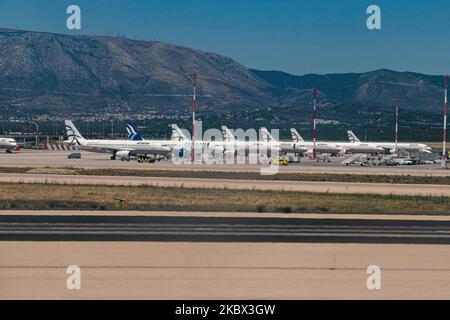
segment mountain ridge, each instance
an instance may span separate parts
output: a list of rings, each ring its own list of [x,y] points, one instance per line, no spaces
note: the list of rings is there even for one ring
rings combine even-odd
[[[436,113],[441,104],[442,77],[411,72],[399,72],[387,69],[381,69],[363,73],[343,73],[295,75],[280,71],[265,71],[248,68],[236,61],[222,55],[157,41],[134,40],[120,37],[89,35],[72,35],[9,29],[0,29],[0,106],[4,114],[46,114],[121,113],[121,109],[138,113],[156,112],[185,113],[191,91],[190,73],[198,73],[198,92],[205,112],[240,112],[264,108],[294,108],[300,105],[304,106],[311,103],[310,89],[317,88],[322,105],[352,104],[390,106],[397,97],[401,107],[407,110],[421,110]]]

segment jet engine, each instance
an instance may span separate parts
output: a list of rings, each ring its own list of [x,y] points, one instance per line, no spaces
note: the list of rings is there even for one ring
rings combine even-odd
[[[120,151],[116,152],[116,157],[120,158],[122,161],[126,160],[128,161],[130,157],[130,152],[128,151]]]
[[[226,150],[222,153],[224,153],[224,156],[229,157],[233,157],[237,156],[237,150],[229,149],[227,150]]]
[[[173,155],[176,157],[181,158],[185,157],[188,153],[188,150],[184,148],[178,148],[173,150]]]

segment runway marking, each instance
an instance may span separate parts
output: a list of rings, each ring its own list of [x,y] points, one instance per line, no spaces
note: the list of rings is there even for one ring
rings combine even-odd
[[[105,241],[159,241],[176,241],[181,239],[185,241],[224,242],[336,242],[343,241],[353,243],[367,242],[436,243],[450,243],[450,223],[446,222],[408,221],[386,221],[311,219],[302,219],[282,220],[274,218],[206,218],[146,217],[94,217],[18,216],[2,216],[0,220],[0,239],[12,241],[12,240],[45,241],[51,240],[70,241],[86,241],[90,240]],[[80,223],[78,219],[87,219]],[[228,223],[223,222],[228,219]]]
[[[279,266],[275,267],[249,266],[175,266],[171,265],[155,266],[91,266],[79,265],[80,268],[85,269],[159,269],[171,269],[178,270],[176,269],[186,270],[190,269],[197,270],[195,269],[230,270],[303,270],[309,270],[350,271],[366,271],[367,268],[359,267],[285,267]],[[427,271],[446,272],[450,272],[450,268],[405,268],[383,267],[383,271],[415,271],[420,272]],[[1,266],[0,264],[0,269],[67,269],[67,266],[29,266],[11,265]]]

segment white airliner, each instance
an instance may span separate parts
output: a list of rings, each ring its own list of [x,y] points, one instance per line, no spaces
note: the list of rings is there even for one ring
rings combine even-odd
[[[282,151],[289,152],[298,152],[302,153],[306,155],[311,155],[313,151],[314,145],[313,141],[305,141],[301,136],[296,129],[292,128],[291,131],[292,142],[281,142],[281,147]],[[338,146],[334,143],[320,141],[316,141],[316,152],[321,153],[325,153],[336,154],[340,153],[344,151],[340,146]]]
[[[260,140],[238,140],[234,134],[225,126],[221,126],[224,141],[223,143],[224,153],[247,155],[251,151],[260,153],[265,152],[269,158],[273,152],[281,152],[280,144],[270,133],[264,126],[260,130]]]
[[[350,143],[355,145],[359,144],[363,144],[375,147],[382,148],[385,153],[389,153],[393,154],[396,153],[396,148],[401,151],[408,153],[431,153],[431,148],[425,144],[415,143],[400,143],[390,142],[370,142],[362,143],[351,130],[347,131]]]
[[[358,143],[340,142],[327,141],[317,142],[317,152],[330,153],[336,153],[336,151],[325,151],[332,149],[338,150],[339,149],[341,153],[363,153],[372,154],[379,153],[383,152],[383,148],[365,143],[357,142]],[[295,128],[291,128],[291,133],[294,143],[298,143],[298,146],[302,146],[302,143],[306,143]],[[312,148],[313,142],[307,142],[307,146],[311,146]]]
[[[187,137],[185,133],[175,124],[171,124],[170,126],[172,130],[171,141],[163,140],[151,140],[162,144],[171,148],[172,150],[172,155],[181,158],[185,157],[191,152],[192,146],[192,140]],[[223,141],[208,141],[196,140],[195,143],[196,148],[204,151],[208,149],[212,155],[219,153],[224,151]],[[126,128],[128,133],[128,140],[135,141],[146,141],[142,136],[138,130],[131,124],[126,124]]]
[[[66,120],[65,124],[69,143],[79,146],[82,149],[94,152],[110,153],[112,154],[111,159],[114,160],[119,157],[122,160],[129,160],[131,156],[143,156],[167,154],[171,153],[170,141],[160,140],[131,141],[129,140],[101,140],[85,139],[79,132],[72,121]]]
[[[203,140],[195,140],[195,146],[204,152],[207,151],[212,156],[213,156],[223,153],[225,156],[230,155],[236,155],[238,151],[244,151],[247,155],[250,148],[256,152],[258,152],[259,148],[265,147],[265,150],[269,149],[269,152],[279,147],[279,143],[274,140],[266,128],[261,128],[261,133],[262,141],[251,141],[237,140],[236,138],[227,127],[222,126],[222,130],[223,140],[213,140],[209,141]],[[192,151],[192,140],[175,124],[171,124],[172,134],[170,142],[164,141],[166,145],[172,148],[173,155],[181,157]],[[128,133],[128,140],[145,141],[137,129],[130,124],[126,124],[126,128]]]
[[[188,139],[184,132],[175,124],[171,124],[172,134],[170,140],[149,140],[155,142],[168,147],[172,149],[172,156],[174,156],[182,158],[188,155],[188,154],[192,148],[192,140]],[[125,126],[128,133],[128,141],[149,141],[144,139],[138,130],[131,124],[127,123]],[[203,148],[206,147],[207,142],[197,141],[195,146]]]
[[[6,153],[10,153],[15,149],[16,149],[18,145],[16,141],[14,139],[10,138],[0,138],[0,149],[5,149]]]
[[[207,152],[213,157],[217,155],[224,154],[225,156],[228,154],[236,154],[235,145],[236,147],[234,136],[232,141],[226,139],[213,141],[197,140],[195,142],[195,146],[203,151],[203,152]],[[188,138],[185,134],[176,124],[171,124],[172,131],[172,135],[171,139],[177,143],[173,153],[181,158],[185,150],[190,150],[192,147],[192,140]]]

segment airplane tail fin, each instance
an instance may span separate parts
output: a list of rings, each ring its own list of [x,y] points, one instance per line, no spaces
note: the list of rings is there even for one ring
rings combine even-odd
[[[73,122],[69,120],[65,120],[65,125],[68,138],[68,141],[73,144],[81,145],[82,144],[81,142],[85,140],[86,140],[80,133],[73,123]]]
[[[262,127],[261,130],[262,139],[266,142],[274,142],[275,140],[268,130],[266,129],[268,128]]]
[[[222,132],[224,141],[228,142],[235,141],[236,139],[236,138],[232,132],[225,126],[222,126]]]
[[[128,133],[128,140],[131,141],[142,141],[144,140],[141,135],[135,128],[132,124],[126,124],[126,129]]]
[[[172,132],[171,140],[180,141],[189,141],[189,140],[183,132],[176,124],[171,124]]]
[[[354,133],[350,130],[347,131],[349,140],[351,143],[359,143],[360,141]]]
[[[295,142],[304,142],[304,139],[302,137],[295,128],[291,128],[290,130],[291,132],[292,140]]]

